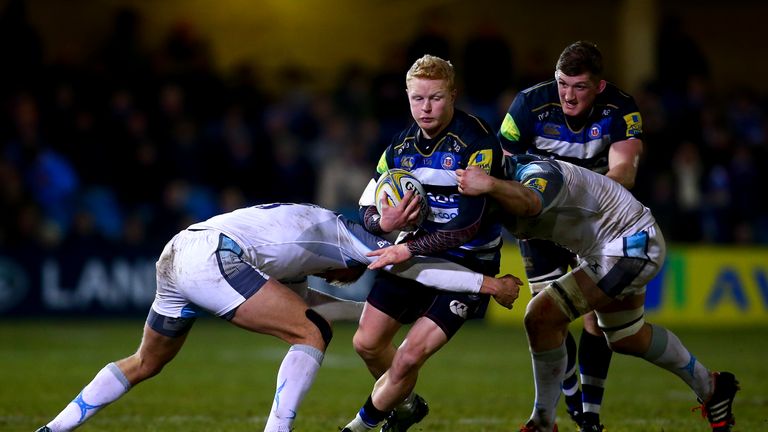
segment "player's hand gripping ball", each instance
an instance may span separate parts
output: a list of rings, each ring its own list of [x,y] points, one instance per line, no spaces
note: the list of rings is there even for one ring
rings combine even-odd
[[[404,227],[403,231],[414,231],[425,221],[428,215],[429,211],[427,196],[422,184],[408,171],[401,169],[390,169],[379,177],[375,190],[376,206],[379,214],[382,214],[382,198],[386,197],[386,203],[390,206],[394,206],[398,205],[409,190],[413,190],[420,198],[419,204],[420,206],[419,218],[417,223],[411,226]]]

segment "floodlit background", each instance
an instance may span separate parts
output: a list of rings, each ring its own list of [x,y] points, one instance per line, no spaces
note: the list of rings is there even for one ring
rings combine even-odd
[[[655,212],[670,247],[666,265],[648,289],[648,317],[684,332],[684,339],[716,368],[733,368],[746,388],[737,400],[737,418],[746,430],[765,429],[766,384],[757,349],[764,344],[768,319],[768,137],[765,26],[768,2],[752,0],[589,0],[585,1],[245,0],[0,0],[0,343],[0,430],[33,430],[57,412],[104,363],[135,350],[144,316],[154,296],[154,263],[166,240],[191,223],[237,207],[268,202],[313,202],[356,218],[357,200],[391,136],[409,123],[404,76],[413,59],[427,52],[451,60],[458,70],[459,107],[479,115],[496,128],[516,92],[552,76],[559,51],[578,38],[595,41],[603,51],[607,78],[634,96],[644,117],[645,149],[634,194]],[[212,321],[200,323],[178,360],[158,379],[95,418],[90,430],[207,430],[258,429],[270,403],[274,373],[286,347]],[[520,322],[528,296],[524,293],[512,311],[491,307],[485,327],[472,326],[458,336],[420,380],[436,415],[428,417],[425,430],[511,430],[528,415],[532,391],[528,357]],[[691,397],[675,378],[621,358],[609,378],[604,417],[611,431],[694,430],[705,423],[686,416]],[[336,430],[358,408],[370,386],[363,364],[351,351],[352,324],[340,328],[317,384],[305,404],[300,430]],[[506,237],[502,271],[523,275],[514,238]],[[369,274],[357,285],[334,293],[351,298],[365,298]],[[174,405],[165,405],[180,394],[196,394]]]

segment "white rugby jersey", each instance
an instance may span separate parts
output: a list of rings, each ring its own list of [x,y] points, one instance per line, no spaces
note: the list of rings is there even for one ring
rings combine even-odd
[[[605,176],[563,161],[543,160],[529,156],[508,157],[507,162],[515,165],[508,170],[508,176],[536,192],[541,197],[543,206],[540,214],[534,217],[506,218],[506,227],[515,236],[522,239],[534,238],[553,241],[581,256],[595,255],[626,256],[644,255],[645,251],[637,250],[645,245],[636,235],[654,225],[655,220],[650,211],[620,184]]]
[[[244,259],[269,276],[279,280],[292,281],[328,270],[368,265],[377,257],[366,257],[367,252],[392,245],[389,241],[369,233],[360,225],[332,211],[310,204],[275,203],[243,208],[215,216],[205,221],[191,225],[188,229],[193,230],[211,229],[219,231],[234,240],[244,251]],[[425,285],[448,291],[479,293],[483,276],[457,264],[437,258],[416,256],[407,262],[393,266],[388,266],[384,269],[402,277],[415,280]]]

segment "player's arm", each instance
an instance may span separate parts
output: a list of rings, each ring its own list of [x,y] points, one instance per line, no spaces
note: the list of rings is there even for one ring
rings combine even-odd
[[[424,285],[446,291],[490,294],[502,306],[509,308],[517,297],[522,282],[516,277],[508,275],[499,279],[483,275],[458,264],[441,258],[421,256],[412,257],[404,244],[393,245],[390,241],[368,232],[361,225],[338,214],[339,224],[338,223],[341,252],[345,262],[367,263],[370,269],[382,269],[402,277],[414,280]],[[397,254],[397,250],[405,254],[404,262],[396,265],[381,257],[391,253]]]
[[[642,117],[633,98],[623,92],[616,102],[621,108],[614,115],[618,117],[612,123],[610,134],[618,140],[612,143],[609,149],[608,160],[608,171],[605,175],[623,185],[626,189],[630,189],[634,186],[640,157],[643,151],[643,145]]]
[[[462,245],[474,238],[481,226],[482,216],[487,206],[486,197],[471,197],[459,196],[459,215],[443,226],[440,230],[415,237],[404,243],[411,255],[433,255]]]
[[[636,176],[640,157],[643,151],[643,143],[641,139],[629,139],[615,142],[609,147],[608,164],[609,169],[605,175],[621,184],[628,189],[632,189],[635,183]]]
[[[517,94],[506,113],[499,130],[497,136],[505,155],[510,154],[519,154],[526,153],[530,145],[530,141],[527,137],[528,133],[525,126],[533,122],[528,120],[530,112],[523,92]]]
[[[472,271],[458,264],[438,258],[422,256],[411,256],[405,244],[399,244],[368,252],[367,257],[379,257],[369,265],[368,269],[383,269],[404,278],[412,279],[422,284],[444,291],[489,294],[503,307],[510,308],[519,295],[519,287],[524,283],[514,275],[506,275],[500,278],[495,278]],[[407,258],[396,264],[388,262],[389,258],[398,254]]]
[[[377,235],[389,232],[382,228],[381,223],[382,214],[381,216],[376,207],[376,198],[375,193],[377,180],[382,173],[386,171],[393,162],[389,156],[390,146],[382,154],[377,164],[375,175],[369,182],[361,195],[359,199],[359,216],[366,230]]]
[[[465,170],[457,170],[459,185],[459,191],[463,194],[473,196],[486,194],[497,201],[505,211],[516,216],[531,217],[538,215],[543,207],[542,197],[539,193],[528,187],[524,186],[519,182],[512,180],[505,180],[488,175],[485,171],[476,167],[469,167]]]

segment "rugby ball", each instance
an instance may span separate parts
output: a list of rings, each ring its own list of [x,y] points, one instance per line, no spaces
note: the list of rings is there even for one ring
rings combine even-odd
[[[397,206],[409,190],[414,190],[416,195],[421,196],[420,205],[420,216],[417,223],[403,228],[404,231],[415,231],[426,219],[429,212],[429,207],[426,193],[422,184],[408,171],[401,169],[390,169],[381,175],[376,183],[375,194],[375,201],[378,212],[382,215],[382,199],[385,198],[386,202],[389,206]]]

